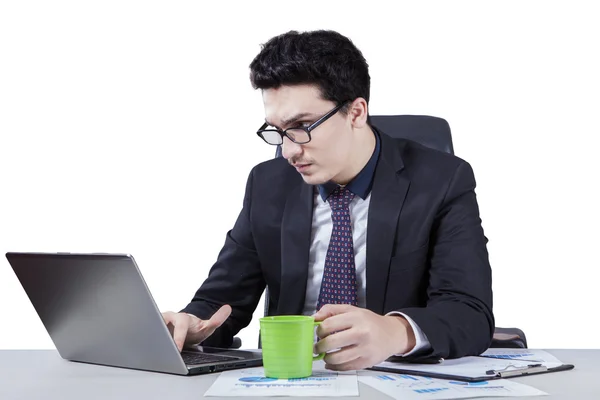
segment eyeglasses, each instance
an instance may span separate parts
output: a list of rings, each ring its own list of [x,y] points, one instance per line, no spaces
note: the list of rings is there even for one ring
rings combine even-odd
[[[299,144],[304,144],[310,142],[312,138],[310,132],[316,128],[338,112],[341,108],[347,104],[347,102],[343,102],[334,108],[322,117],[307,127],[301,126],[289,128],[285,130],[281,130],[276,128],[266,129],[269,125],[266,123],[261,126],[257,132],[257,135],[263,139],[267,143],[271,145],[281,145],[283,142],[283,137],[285,136],[293,142]]]

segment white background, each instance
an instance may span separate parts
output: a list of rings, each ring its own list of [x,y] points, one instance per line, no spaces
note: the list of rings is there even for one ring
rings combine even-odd
[[[248,172],[252,166],[273,156],[273,150],[254,134],[265,117],[260,94],[249,86],[248,65],[267,39],[288,30],[334,29],[350,37],[368,59],[372,80],[370,114],[426,114],[445,117],[451,125],[456,154],[472,163],[478,184],[477,191],[494,274],[494,308],[498,326],[518,326],[526,332],[531,348],[600,348],[597,330],[598,228],[600,224],[597,149],[600,79],[598,12],[588,3],[569,1],[439,1],[389,2],[315,1],[289,2],[113,1],[18,1],[0,2],[0,324],[0,348],[54,348],[3,254],[8,251],[126,252],[134,255],[161,310],[179,310],[189,301],[211,267],[239,211]],[[245,347],[255,347],[258,331],[256,320],[240,334]],[[263,314],[261,301],[255,316]]]

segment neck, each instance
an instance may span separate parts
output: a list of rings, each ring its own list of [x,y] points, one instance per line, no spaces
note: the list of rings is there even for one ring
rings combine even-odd
[[[346,185],[355,177],[356,177],[369,161],[375,149],[376,141],[375,134],[368,125],[364,127],[365,132],[358,132],[357,139],[355,143],[354,150],[349,154],[348,161],[348,165],[344,168],[340,174],[333,179],[334,182],[340,185]]]

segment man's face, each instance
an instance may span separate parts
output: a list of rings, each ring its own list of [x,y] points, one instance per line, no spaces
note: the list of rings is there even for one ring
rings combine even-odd
[[[306,183],[316,185],[335,179],[349,163],[351,146],[353,142],[352,129],[348,116],[339,112],[311,131],[311,141],[304,144],[297,144],[284,136],[282,147],[283,156],[301,175]],[[269,89],[263,90],[263,99],[265,110],[265,118],[269,125],[283,130],[300,126],[308,126],[326,114],[337,105],[333,102],[322,99],[318,88],[308,85],[299,85],[295,86],[282,86],[276,89]]]

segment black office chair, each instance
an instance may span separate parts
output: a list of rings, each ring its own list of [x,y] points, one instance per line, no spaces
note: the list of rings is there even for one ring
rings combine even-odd
[[[447,121],[439,117],[415,115],[383,115],[381,116],[371,116],[371,124],[392,137],[405,138],[415,141],[432,148],[454,154],[453,144],[450,127]],[[503,348],[527,348],[526,336],[522,330],[517,328],[504,328],[496,327],[493,339],[490,347]]]
[[[381,131],[393,137],[404,138],[418,142],[426,146],[442,151],[454,154],[453,144],[452,140],[450,127],[447,121],[439,117],[416,115],[383,115],[379,116],[370,116],[370,123]],[[490,347],[501,348],[527,348],[527,343],[525,335],[521,329],[515,328],[504,328],[496,327]],[[265,295],[265,299],[264,316],[269,315],[269,295],[268,288],[266,288]],[[281,157],[281,149],[278,145],[275,157]],[[259,348],[261,347],[260,338],[259,339]]]

